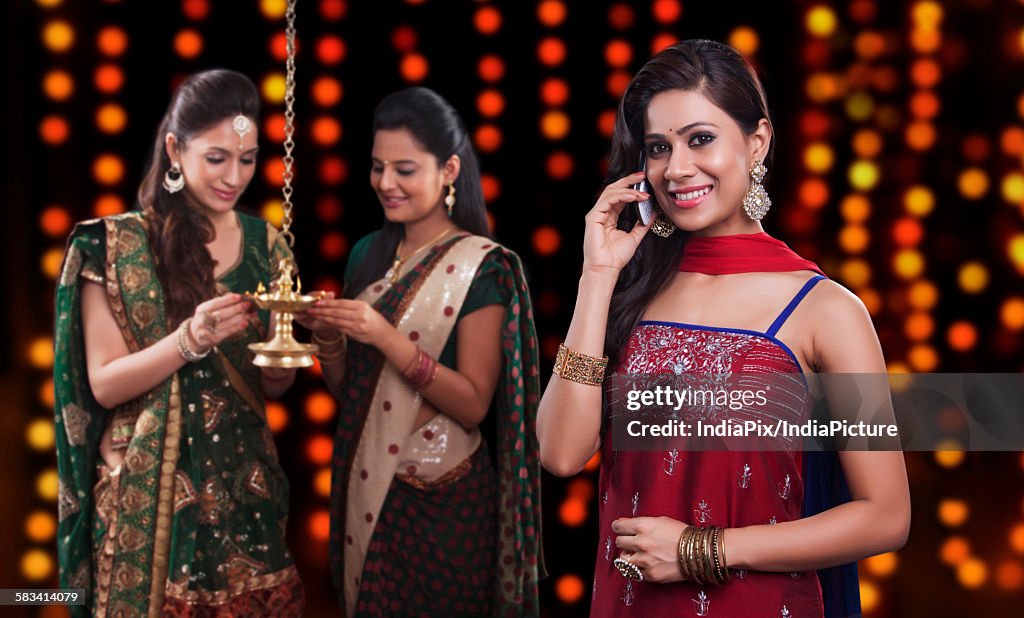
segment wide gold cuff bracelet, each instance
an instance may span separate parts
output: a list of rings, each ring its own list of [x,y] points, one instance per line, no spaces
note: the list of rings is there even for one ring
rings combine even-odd
[[[554,364],[553,373],[561,378],[582,384],[598,386],[602,384],[608,361],[607,355],[600,358],[587,355],[568,348],[564,344],[560,344]]]

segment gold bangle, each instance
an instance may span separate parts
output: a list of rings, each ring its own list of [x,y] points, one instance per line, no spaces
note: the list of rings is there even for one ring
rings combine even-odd
[[[337,344],[341,343],[346,342],[346,336],[344,332],[339,332],[339,335],[336,339],[328,341],[320,337],[318,333],[314,332],[312,338],[316,344],[322,347],[330,347]]]
[[[344,357],[347,351],[347,337],[342,333],[341,337],[332,341],[326,342],[321,339],[314,333],[312,339],[314,344],[318,345],[318,350],[315,354],[321,362],[334,362]],[[333,346],[338,346],[334,349],[327,349]]]
[[[553,373],[561,378],[585,385],[599,386],[603,383],[604,375],[608,362],[608,357],[596,357],[587,355],[568,348],[563,344],[559,345],[553,369]]]

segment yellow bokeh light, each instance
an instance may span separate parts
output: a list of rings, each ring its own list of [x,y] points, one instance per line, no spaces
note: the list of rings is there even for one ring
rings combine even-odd
[[[843,218],[850,223],[862,223],[871,215],[871,205],[869,201],[865,196],[858,194],[852,194],[844,198],[840,206],[840,208]]]
[[[51,248],[45,252],[41,258],[40,263],[41,272],[50,280],[56,280],[60,273],[60,269],[63,263],[64,251],[59,248]]]
[[[823,5],[818,5],[811,8],[807,13],[805,21],[805,25],[809,33],[818,37],[826,37],[831,35],[835,32],[838,21],[836,14],[830,7]]]
[[[1007,247],[1007,254],[1011,262],[1022,272],[1024,272],[1024,234],[1016,234],[1010,238]]]
[[[880,594],[877,587],[872,583],[863,579],[859,583],[861,611],[870,613],[877,607],[880,601]]]
[[[810,171],[814,173],[822,174],[828,171],[832,167],[834,160],[834,154],[832,148],[822,142],[816,142],[811,144],[805,149],[804,156],[804,163],[806,168]]]
[[[930,1],[922,1],[915,4],[911,11],[912,18],[916,26],[920,28],[935,29],[940,25],[943,18],[943,10],[941,6],[938,2]]]
[[[951,536],[944,542],[940,548],[939,555],[942,562],[948,565],[953,566],[959,565],[970,556],[971,550],[970,545],[964,537],[956,536]]]
[[[22,555],[21,564],[21,570],[22,574],[28,581],[39,582],[50,577],[53,571],[54,563],[52,558],[47,552],[37,549],[31,549]]]
[[[871,274],[871,270],[870,266],[866,261],[858,259],[844,261],[840,268],[840,276],[843,282],[855,289],[865,286],[870,282]]]
[[[899,562],[897,554],[893,552],[889,552],[866,558],[862,563],[868,572],[879,577],[887,577],[892,575],[898,567]]]
[[[49,501],[55,501],[58,495],[59,489],[59,479],[57,471],[52,468],[41,473],[36,480],[36,491],[40,498]]]
[[[912,215],[918,217],[922,217],[931,213],[934,208],[935,201],[933,192],[929,188],[922,186],[913,186],[906,191],[904,195],[904,206],[907,212]]]
[[[1012,297],[1004,301],[1000,310],[1000,318],[1006,328],[1017,331],[1024,329],[1024,298],[1016,297]]]
[[[863,191],[870,190],[876,186],[879,180],[879,170],[877,165],[870,161],[862,160],[853,163],[848,172],[848,178],[851,185],[855,188]]]
[[[988,189],[989,182],[987,174],[983,170],[976,168],[970,168],[963,171],[958,178],[958,187],[961,194],[969,199],[978,199],[984,196]]]
[[[1001,192],[1004,200],[1013,205],[1018,205],[1024,202],[1024,174],[1017,172],[1013,172],[1004,176],[1001,186]]]
[[[264,16],[269,19],[279,19],[285,16],[287,5],[286,0],[260,0],[260,9]]]
[[[870,236],[867,229],[859,225],[848,225],[841,230],[839,236],[839,242],[844,251],[851,253],[858,253],[862,252],[868,247],[870,240]]]
[[[896,253],[893,259],[893,269],[898,276],[904,279],[914,279],[920,276],[925,267],[925,262],[924,258],[918,251],[911,249],[905,249]]]
[[[26,431],[26,441],[31,448],[38,451],[50,451],[54,446],[55,442],[54,425],[53,421],[46,419],[36,419],[29,424]]]
[[[68,22],[61,20],[55,20],[48,23],[44,28],[42,34],[43,41],[47,48],[55,52],[64,52],[70,49],[73,45],[75,36],[74,31]]]
[[[561,111],[553,110],[545,113],[541,119],[541,132],[547,139],[554,140],[559,140],[565,137],[569,132],[571,124],[568,115]]]
[[[950,527],[959,527],[967,521],[969,514],[969,506],[965,501],[958,499],[944,499],[939,503],[937,515],[941,523]]]
[[[755,30],[746,26],[739,26],[732,31],[728,38],[728,43],[742,55],[748,57],[754,55],[757,51],[759,47],[759,36]]]
[[[874,101],[871,96],[863,92],[857,92],[850,95],[846,101],[846,111],[848,116],[855,121],[864,121],[871,117],[874,110]]]
[[[51,513],[44,511],[35,511],[28,516],[25,523],[25,534],[30,540],[41,543],[50,541],[54,536],[56,532],[57,522]]]
[[[989,280],[989,276],[988,271],[982,263],[974,261],[964,264],[960,269],[958,275],[958,282],[961,288],[966,292],[972,294],[976,294],[982,291],[987,287]]]
[[[260,211],[261,217],[279,229],[282,225],[284,213],[282,201],[277,199],[270,199],[264,203]]]
[[[910,383],[901,377],[901,374],[907,374],[911,372],[910,368],[904,363],[897,361],[887,362],[886,372],[890,375],[890,386],[893,391],[899,392],[906,389],[906,385]]]
[[[53,8],[60,5],[63,0],[36,0],[36,3],[40,6],[44,8]]]
[[[914,345],[908,352],[908,360],[912,368],[918,372],[931,372],[937,367],[939,360],[936,350],[931,345]]]
[[[976,558],[969,558],[957,567],[957,577],[962,586],[969,589],[975,589],[979,588],[986,583],[988,576],[988,569],[984,562]]]
[[[938,465],[945,468],[953,468],[958,466],[965,460],[965,454],[960,444],[954,441],[947,440],[937,445],[934,455],[935,460]]]
[[[263,79],[262,86],[262,92],[265,99],[271,103],[283,103],[286,93],[286,81],[285,76],[279,73],[273,73],[268,75]]]
[[[911,285],[908,294],[908,299],[911,306],[922,311],[926,311],[934,307],[938,301],[939,295],[938,288],[932,283],[928,281],[917,281]]]
[[[28,349],[28,359],[31,365],[35,368],[43,370],[52,368],[54,360],[53,341],[51,337],[38,337],[30,342]]]

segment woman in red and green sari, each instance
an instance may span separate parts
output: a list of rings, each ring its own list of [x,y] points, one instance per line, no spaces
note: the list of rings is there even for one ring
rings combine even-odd
[[[270,315],[255,310],[241,293],[269,282],[269,264],[292,258],[286,242],[264,221],[235,212],[234,206],[255,172],[259,96],[253,84],[241,74],[220,70],[193,75],[178,88],[157,133],[152,162],[139,190],[140,211],[80,223],[71,235],[57,291],[55,380],[58,471],[60,476],[58,547],[61,587],[86,589],[88,604],[71,609],[97,616],[299,616],[303,605],[303,590],[285,542],[288,488],[265,417],[264,397],[281,395],[294,380],[294,370],[261,370],[253,366],[247,344],[265,339]]]
[[[384,227],[355,244],[346,270],[344,299],[327,298],[300,319],[315,332],[325,379],[341,404],[333,462],[330,550],[334,582],[345,616],[453,616],[538,615],[537,584],[541,566],[539,472],[534,422],[539,393],[538,352],[528,292],[518,256],[489,238],[477,163],[463,124],[454,109],[432,90],[415,87],[386,96],[375,111],[371,182],[386,213]]]

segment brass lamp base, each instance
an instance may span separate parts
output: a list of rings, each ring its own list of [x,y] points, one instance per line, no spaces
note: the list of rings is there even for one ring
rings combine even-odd
[[[249,349],[256,353],[253,364],[261,367],[294,368],[308,367],[314,364],[312,356],[320,348],[315,344],[298,343],[293,336],[293,312],[308,310],[315,302],[321,299],[321,295],[303,295],[293,288],[291,277],[292,264],[286,260],[282,260],[279,267],[281,273],[275,284],[275,291],[271,293],[264,291],[261,283],[256,293],[245,295],[261,309],[275,312],[274,336],[270,341],[249,344]],[[297,287],[301,290],[301,282]]]

